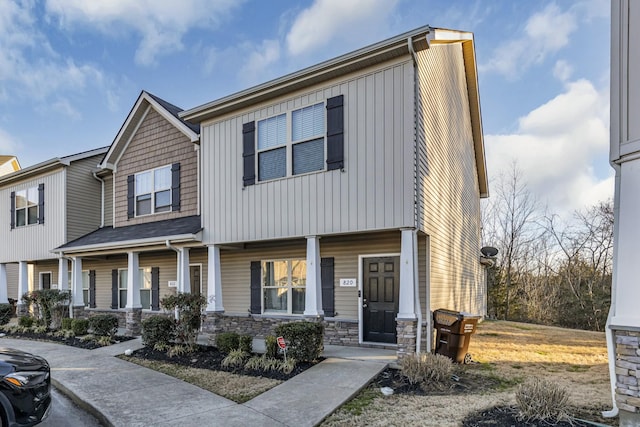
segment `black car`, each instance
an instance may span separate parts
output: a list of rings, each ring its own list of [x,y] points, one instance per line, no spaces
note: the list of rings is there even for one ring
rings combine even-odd
[[[10,427],[19,426],[32,426],[38,424],[47,416],[51,402],[50,387],[51,389],[50,368],[48,362],[43,358],[23,351],[6,348],[0,348],[0,409],[1,425]]]

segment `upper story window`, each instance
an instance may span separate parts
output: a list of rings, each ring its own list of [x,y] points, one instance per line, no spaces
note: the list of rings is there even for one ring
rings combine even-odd
[[[11,192],[11,228],[21,227],[36,224],[44,224],[44,184],[40,184],[39,186],[27,188],[22,190]]]
[[[128,176],[128,218],[153,214],[180,210],[180,163],[175,164],[144,171],[136,174]]]

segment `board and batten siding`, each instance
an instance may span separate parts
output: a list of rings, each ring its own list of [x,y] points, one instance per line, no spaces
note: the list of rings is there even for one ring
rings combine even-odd
[[[8,298],[18,299],[19,295],[18,294],[18,278],[19,274],[18,269],[18,264],[12,263],[6,264],[7,284],[7,294]]]
[[[431,309],[447,308],[479,314],[485,314],[485,274],[479,262],[481,241],[480,236],[480,198],[463,57],[461,43],[443,45],[432,45],[430,49],[418,52],[420,108],[418,114],[420,118],[416,126],[418,138],[418,222],[420,230],[430,236],[431,260]]]
[[[17,184],[9,185],[0,189],[0,195],[1,205],[7,209],[0,209],[0,226],[5,227],[4,240],[0,248],[0,262],[4,263],[25,260],[31,261],[52,258],[50,250],[65,243],[66,187],[65,182],[66,178],[65,169],[61,167],[55,171],[26,180]],[[44,184],[45,200],[45,224],[36,224],[10,229],[10,222],[10,196],[12,191],[17,191],[33,187],[37,188],[39,184]]]
[[[295,94],[225,118],[221,121],[203,124],[202,133],[204,244],[299,237],[310,235],[331,234],[388,229],[414,225],[414,68],[408,55],[402,60],[387,64]],[[338,95],[344,95],[344,170],[323,171],[261,182],[243,188],[243,163],[242,124],[321,102]]]
[[[66,225],[67,233],[66,240],[71,241],[99,228],[101,223],[102,193],[102,184],[92,176],[92,173],[103,156],[103,154],[72,162],[67,168],[67,227]]]
[[[114,193],[113,192],[113,175],[104,178],[104,226],[113,226],[114,211],[113,210]]]
[[[194,143],[164,118],[154,108],[149,107],[146,115],[122,156],[118,161],[113,183],[114,189],[115,226],[118,227],[194,215],[198,215],[198,158]],[[180,184],[181,206],[180,210],[127,219],[127,176],[159,167],[171,165],[175,163],[180,163]]]

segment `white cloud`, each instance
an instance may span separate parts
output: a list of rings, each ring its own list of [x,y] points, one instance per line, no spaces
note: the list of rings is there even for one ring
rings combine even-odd
[[[344,42],[350,45],[359,45],[373,36],[376,31],[380,34],[385,34],[388,20],[396,5],[399,0],[315,0],[313,4],[298,15],[286,37],[287,48],[290,55],[299,55],[305,52],[333,43]]]
[[[49,14],[57,19],[61,27],[70,29],[75,26],[85,26],[113,36],[121,36],[121,29],[131,30],[139,34],[141,39],[135,55],[136,62],[143,65],[154,65],[158,56],[170,54],[184,49],[182,38],[190,30],[194,28],[211,29],[217,27],[230,12],[241,4],[242,0],[138,0],[134,1],[126,0],[92,1],[80,0],[47,0],[46,9]]]
[[[553,73],[554,77],[563,82],[568,81],[573,73],[573,68],[567,61],[563,60],[558,60],[554,66]]]
[[[1,128],[0,129],[0,154],[7,155],[15,155],[17,148],[19,144],[12,138],[12,136]]]
[[[264,69],[280,59],[280,45],[278,40],[264,40],[258,48],[249,54],[247,59],[240,73],[243,79],[248,82],[262,81],[265,79],[261,77],[261,75]]]
[[[515,160],[532,192],[553,212],[567,217],[575,210],[613,196],[613,171],[608,169],[608,91],[599,92],[588,80],[578,80],[566,84],[565,91],[520,119],[517,131],[511,135],[485,135],[488,168],[491,175],[496,176]]]

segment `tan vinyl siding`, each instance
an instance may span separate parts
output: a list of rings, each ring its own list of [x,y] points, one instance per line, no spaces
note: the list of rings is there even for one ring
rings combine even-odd
[[[58,284],[58,270],[59,272],[58,263],[58,259],[41,261],[34,264],[34,283],[33,285],[34,289],[40,289],[40,273],[51,273],[51,284]]]
[[[338,81],[333,81],[304,93],[297,93],[273,103],[260,105],[252,110],[203,127],[202,159],[207,167],[203,168],[203,205],[205,233],[204,243],[221,243],[295,237],[395,228],[414,225],[413,97],[414,68],[408,56],[401,61],[382,65],[363,74],[357,74]],[[344,147],[345,170],[319,172],[262,182],[243,188],[242,124],[317,103],[340,94],[344,95]]]
[[[52,257],[50,250],[65,243],[65,218],[66,212],[65,173],[62,167],[57,171],[24,181],[18,184],[7,186],[0,189],[1,206],[7,207],[0,210],[0,224],[6,231],[3,235],[3,243],[0,247],[0,262],[15,262],[23,260],[32,260],[48,259]],[[39,186],[42,182],[45,187],[45,223],[18,227],[10,231],[10,192]]]
[[[448,308],[484,314],[484,273],[479,262],[480,236],[480,214],[478,181],[461,44],[434,46],[418,53],[419,73],[419,90],[422,107],[419,111],[420,119],[417,125],[418,143],[418,212],[420,229],[430,236],[431,252],[431,309]]]
[[[194,215],[198,213],[197,155],[194,144],[181,132],[165,119],[150,106],[147,114],[129,143],[123,155],[117,163],[117,171],[114,175],[114,184],[115,198],[114,203],[116,227]],[[181,166],[180,179],[181,207],[180,211],[143,216],[138,218],[127,219],[127,176],[155,168],[174,164],[179,162]]]
[[[114,218],[113,203],[114,198],[113,189],[113,176],[109,176],[104,178],[104,226],[113,226],[113,216]]]
[[[73,240],[99,228],[101,222],[100,218],[101,210],[102,185],[92,174],[103,155],[88,158],[73,162],[67,168],[67,241]]]

